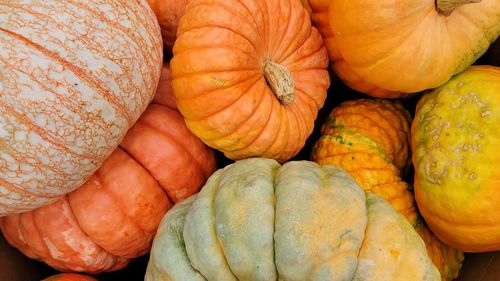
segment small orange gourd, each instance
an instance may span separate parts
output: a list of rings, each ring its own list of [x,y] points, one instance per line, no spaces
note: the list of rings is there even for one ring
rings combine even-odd
[[[323,165],[336,165],[346,170],[366,192],[373,192],[390,202],[393,207],[406,217],[423,239],[434,263],[441,273],[442,280],[451,280],[457,277],[464,255],[459,251],[443,244],[424,225],[416,209],[413,194],[401,177],[410,162],[409,152],[410,148],[410,128],[411,118],[409,114],[400,103],[386,100],[372,100],[363,99],[346,101],[332,111],[322,129],[322,135],[313,148],[312,160]]]

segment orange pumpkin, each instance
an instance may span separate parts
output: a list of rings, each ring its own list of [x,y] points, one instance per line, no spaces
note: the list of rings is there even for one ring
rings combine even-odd
[[[372,192],[387,200],[397,211],[404,215],[423,239],[430,257],[441,274],[442,280],[452,280],[457,277],[463,260],[463,255],[460,251],[445,245],[436,238],[423,223],[416,209],[413,195],[401,177],[410,161],[409,153],[410,143],[410,115],[400,103],[386,100],[371,100],[362,99],[346,101],[334,109],[325,123],[322,127],[322,135],[313,148],[312,160],[323,165],[334,165],[345,169],[356,181],[365,192]]]
[[[152,12],[145,2],[101,0],[72,3],[65,1],[26,1],[12,0],[0,5],[0,101],[0,216],[26,211],[55,201],[63,195],[82,185],[113,151],[117,147],[127,131],[137,120],[153,97],[161,71],[162,57],[160,30]]]
[[[365,0],[308,0],[313,11],[312,19],[325,39],[335,73],[348,85],[354,89],[372,96],[390,98],[403,97],[422,90],[439,86],[456,74],[464,70],[485,52],[488,47],[500,33],[500,7],[497,0],[468,1],[458,0],[425,0],[387,1],[377,2]],[[461,6],[468,2],[480,2]]]
[[[213,152],[209,149],[187,129],[179,112],[162,104],[151,104],[138,121],[129,131],[120,145],[86,184],[54,203],[23,214],[4,217],[0,219],[0,227],[6,239],[29,257],[38,259],[61,271],[76,271],[93,273],[116,270],[125,266],[130,259],[147,253],[162,217],[172,205],[198,191],[215,168],[215,158]],[[169,87],[163,84],[158,87],[156,101],[168,101]],[[163,81],[169,81],[167,68],[165,68]]]
[[[179,24],[177,39],[174,46],[171,64],[173,89],[181,112],[190,130],[208,145],[221,151],[229,158],[238,159],[256,156],[268,157],[283,162],[297,154],[312,131],[317,112],[323,105],[330,82],[327,70],[328,58],[319,33],[311,26],[309,16],[299,1],[289,0],[282,1],[274,0],[216,1],[194,0],[189,2]]]
[[[62,273],[60,274],[54,275],[44,279],[41,281],[96,281],[98,280],[92,277],[80,274],[70,273]]]
[[[160,26],[163,40],[164,47],[167,52],[171,52],[171,49],[175,41],[178,25],[179,20],[185,9],[188,0],[148,0],[149,4],[156,16],[158,20]]]
[[[415,196],[420,210],[427,223],[440,239],[448,244],[468,252],[500,251],[500,179],[498,154],[500,146],[500,67],[481,65],[475,65],[453,78],[442,86],[424,95],[418,102],[412,129],[412,140],[413,162],[415,169]]]

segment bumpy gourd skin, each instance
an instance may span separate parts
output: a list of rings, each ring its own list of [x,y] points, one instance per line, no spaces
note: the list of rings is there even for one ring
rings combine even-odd
[[[318,280],[440,280],[439,273],[428,256],[423,242],[406,219],[380,197],[372,193],[366,194],[344,170],[331,166],[320,166],[312,162],[304,161],[289,162],[281,166],[274,160],[262,158],[251,158],[234,163],[214,173],[200,193],[177,205],[166,214],[155,238],[146,275],[146,281],[163,280],[173,281],[228,280],[280,280],[287,281]]]
[[[500,250],[500,194],[498,188],[500,184],[498,153],[500,146],[500,68],[488,66],[473,66],[441,87],[423,96],[417,106],[415,119],[412,125],[412,139],[413,161],[415,168],[415,196],[420,210],[428,225],[440,239],[449,244],[468,252],[475,252]]]
[[[383,100],[372,100],[363,99],[348,101],[333,110],[322,128],[322,135],[313,148],[312,160],[323,165],[336,165],[346,170],[366,192],[372,192],[384,198],[412,224],[425,242],[428,251],[435,265],[440,271],[443,280],[451,280],[457,277],[463,258],[463,254],[455,249],[441,243],[426,227],[422,222],[416,209],[413,196],[406,183],[402,180],[401,175],[409,163],[410,127],[411,118],[409,114],[400,103]]]

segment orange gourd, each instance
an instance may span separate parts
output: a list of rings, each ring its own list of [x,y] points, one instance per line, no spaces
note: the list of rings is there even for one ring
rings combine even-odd
[[[194,0],[189,2],[180,21],[171,64],[173,89],[181,112],[190,130],[208,145],[221,151],[230,159],[239,159],[256,156],[268,157],[283,162],[297,154],[312,131],[317,112],[323,105],[330,82],[327,70],[328,58],[319,33],[311,26],[309,16],[299,1],[289,0],[282,1],[274,0],[214,1]]]
[[[488,47],[500,34],[500,6],[497,0],[467,1],[457,0],[422,0],[388,1],[377,2],[364,0],[308,0],[312,10],[312,21],[323,36],[332,61],[332,66],[336,73],[349,87],[372,96],[388,98],[404,97],[416,92],[439,86],[456,74],[464,70],[485,52]],[[480,2],[465,5],[469,2]]]
[[[156,16],[158,20],[161,30],[164,47],[165,51],[170,52],[175,41],[178,25],[179,20],[182,15],[187,4],[188,0],[148,0],[149,4]]]
[[[172,102],[168,68],[165,67],[154,103],[150,105],[134,126],[130,129],[120,145],[83,186],[54,203],[23,214],[7,216],[0,219],[0,228],[8,242],[15,246],[30,258],[38,259],[61,271],[74,271],[94,273],[119,269],[127,265],[129,260],[148,252],[161,218],[172,205],[198,191],[215,168],[215,158],[213,152],[208,148],[186,128],[182,117],[178,111],[167,106]]]
[[[162,53],[160,30],[151,10],[145,2],[104,0],[71,2],[63,1],[31,1],[9,0],[0,4],[0,202],[0,216],[22,212],[52,203],[65,194],[82,185],[113,151],[117,147],[127,131],[137,120],[153,97],[161,71]]]
[[[451,280],[457,277],[464,255],[459,251],[443,244],[426,228],[417,212],[413,196],[407,185],[401,177],[409,163],[410,137],[411,116],[400,103],[386,100],[370,100],[362,99],[357,100],[346,101],[332,111],[322,128],[322,135],[313,148],[312,160],[323,165],[336,165],[346,170],[366,192],[373,192],[385,199],[413,225],[426,244],[427,249],[434,263],[441,273],[442,280]]]
[[[413,162],[415,169],[415,197],[419,208],[429,227],[443,242],[468,252],[500,251],[500,194],[499,190],[500,180],[498,153],[500,146],[500,67],[486,66],[473,66],[453,78],[444,85],[424,95],[418,102],[412,128],[412,140]]]

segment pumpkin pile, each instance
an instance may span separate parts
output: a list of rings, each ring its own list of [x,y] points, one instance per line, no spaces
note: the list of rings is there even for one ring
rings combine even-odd
[[[61,271],[75,271],[93,273],[117,270],[126,266],[131,259],[148,253],[161,218],[172,205],[198,191],[215,169],[215,158],[213,152],[188,130],[181,115],[176,109],[170,85],[170,74],[168,66],[164,66],[157,93],[152,102],[133,127],[129,130],[121,143],[84,185],[54,203],[31,211],[0,218],[0,228],[7,241],[31,258],[38,259]]]
[[[500,2],[496,0],[299,0],[156,0],[118,1],[0,0],[0,135],[0,230],[7,241],[30,258],[39,260],[63,274],[46,273],[45,280],[131,279],[122,269],[127,266],[142,279],[150,281],[175,280],[223,281],[252,280],[365,280],[452,281],[460,275],[465,252],[500,251],[500,197],[497,152],[500,147],[500,66],[483,55],[500,34]]]

